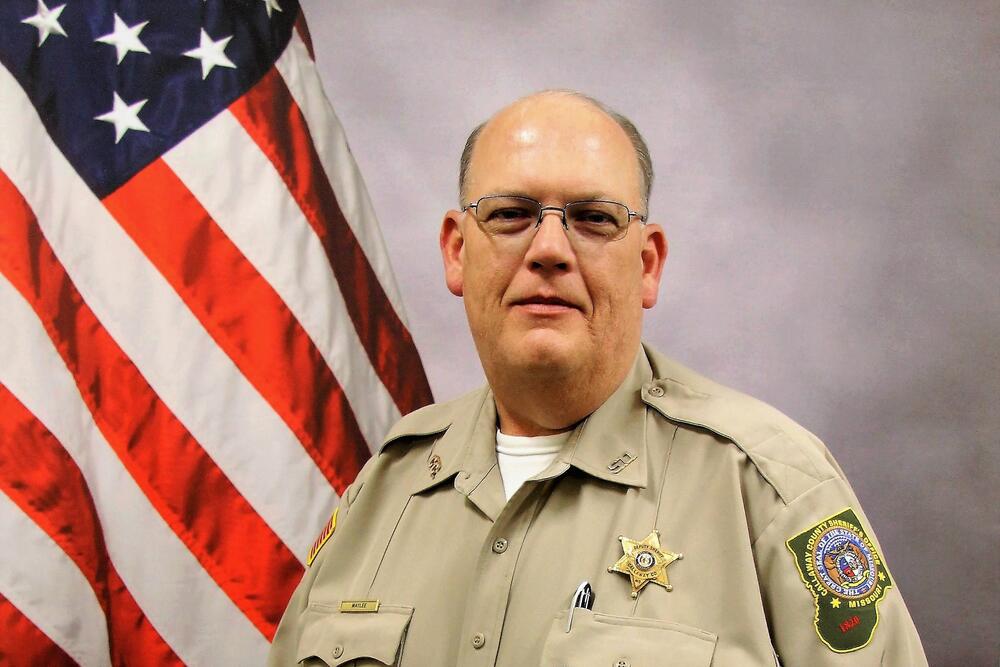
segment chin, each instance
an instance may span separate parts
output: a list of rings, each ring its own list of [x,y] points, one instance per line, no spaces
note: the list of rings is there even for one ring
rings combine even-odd
[[[526,370],[568,372],[580,365],[582,355],[585,351],[579,342],[564,333],[546,329],[532,331],[520,336],[519,340],[509,342],[507,356],[513,365]]]

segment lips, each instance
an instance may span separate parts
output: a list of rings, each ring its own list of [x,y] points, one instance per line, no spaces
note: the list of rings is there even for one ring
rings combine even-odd
[[[517,306],[530,305],[557,306],[579,309],[578,305],[554,295],[535,295],[513,301],[513,305]]]

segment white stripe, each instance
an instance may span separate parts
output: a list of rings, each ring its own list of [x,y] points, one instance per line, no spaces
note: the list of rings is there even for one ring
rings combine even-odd
[[[268,650],[267,640],[223,592],[156,511],[99,431],[69,372],[29,305],[6,279],[0,275],[0,326],[8,337],[0,348],[0,383],[4,384],[65,448],[80,469],[93,498],[111,560],[131,594],[156,629],[182,660],[190,664],[246,664],[257,660]],[[53,581],[40,589],[52,594]]]
[[[49,138],[22,89],[5,68],[0,68],[0,127],[18,128],[18,132],[8,132],[0,143],[0,165],[30,204],[51,246],[90,308],[166,405],[188,429],[256,511],[299,558],[303,560],[318,529],[324,525],[338,497],[296,437],[212,339],[176,293],[82,181]]]
[[[225,110],[163,156],[166,161],[251,264],[276,291],[314,342],[343,388],[370,449],[377,449],[390,425],[401,417],[390,394],[377,375],[351,321],[342,293],[319,238],[301,211],[274,167],[233,115]],[[247,197],[246,186],[253,183],[253,197]],[[219,169],[217,164],[227,164],[226,169]]]
[[[43,633],[81,665],[111,665],[105,615],[87,579],[77,566],[49,536],[5,494],[0,491],[0,535],[4,536],[5,545],[0,550],[0,592]]]
[[[341,210],[359,243],[400,320],[408,327],[407,320],[391,267],[389,258],[371,201],[360,172],[350,150],[344,130],[324,93],[317,69],[297,31],[293,31],[290,43],[275,65],[304,116],[320,160],[332,185]]]

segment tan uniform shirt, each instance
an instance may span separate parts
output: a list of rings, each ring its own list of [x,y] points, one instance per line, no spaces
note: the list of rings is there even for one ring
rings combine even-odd
[[[621,387],[576,429],[554,463],[505,502],[495,451],[496,412],[491,392],[484,388],[448,403],[426,407],[401,419],[342,499],[334,533],[305,574],[280,624],[269,659],[271,665],[535,666],[774,665],[869,665],[926,665],[915,628],[852,489],[822,443],[776,410],[706,379],[644,346]],[[567,612],[573,593],[584,579],[595,591],[594,610],[577,609],[567,633]],[[632,576],[608,570],[619,561],[642,577],[667,578],[672,590],[651,580],[632,598]],[[639,549],[627,556],[619,536],[640,542],[656,529],[661,550]],[[684,556],[663,568],[674,552]]]

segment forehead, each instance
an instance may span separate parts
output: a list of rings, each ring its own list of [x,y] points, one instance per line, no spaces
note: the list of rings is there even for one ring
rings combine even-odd
[[[474,148],[469,170],[468,191],[470,198],[493,193],[525,194],[544,201],[594,197],[604,197],[624,201],[632,206],[638,205],[641,187],[638,163],[631,141],[619,125],[601,110],[582,100],[562,95],[549,95],[520,101],[498,113],[482,130]]]

